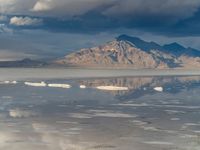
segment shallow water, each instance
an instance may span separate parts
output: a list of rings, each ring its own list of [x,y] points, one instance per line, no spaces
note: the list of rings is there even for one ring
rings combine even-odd
[[[0,149],[5,150],[20,150],[24,149],[33,150],[99,150],[97,149],[106,150],[110,149],[117,150],[154,150],[200,150],[200,86],[200,76],[179,76],[133,77],[127,77],[107,77],[101,78],[97,77],[89,78],[64,79],[59,78],[55,79],[46,78],[29,79],[21,79],[15,84],[1,82],[0,87]],[[43,81],[48,84],[68,84],[72,86],[68,89],[56,87],[36,87],[25,85],[26,80],[34,83]],[[99,86],[104,87],[125,87],[129,90],[106,90],[98,89]],[[164,91],[156,91],[154,87],[162,87]],[[87,88],[81,89],[79,85],[85,85]]]

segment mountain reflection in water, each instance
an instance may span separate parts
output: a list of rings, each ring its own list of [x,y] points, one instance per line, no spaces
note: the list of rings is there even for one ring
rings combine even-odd
[[[126,87],[130,90],[117,90],[119,91],[113,90],[106,90],[109,92],[118,97],[123,99],[130,98],[134,98],[142,96],[149,94],[152,94],[156,92],[154,88],[157,87],[162,87],[166,93],[175,93],[179,92],[184,89],[188,89],[193,88],[199,85],[200,85],[200,76],[187,76],[183,77],[133,77],[129,77],[123,78],[125,77],[117,78],[109,78],[103,79],[105,78],[99,79],[82,80],[78,82],[91,88],[95,88],[99,86],[105,86],[122,87]]]

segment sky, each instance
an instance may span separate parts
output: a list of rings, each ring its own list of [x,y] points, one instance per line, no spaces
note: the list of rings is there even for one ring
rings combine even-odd
[[[121,34],[125,34],[139,37],[147,41],[154,41],[160,44],[175,42],[178,42],[187,47],[193,47],[200,50],[200,0],[0,0],[0,60],[9,60],[27,58],[39,59],[43,58],[50,59],[58,58],[81,48],[84,48],[96,46],[112,40]]]

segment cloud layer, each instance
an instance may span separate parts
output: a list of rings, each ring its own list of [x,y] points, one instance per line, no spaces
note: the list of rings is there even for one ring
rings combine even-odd
[[[181,18],[187,17],[193,15],[194,12],[197,11],[200,5],[200,1],[198,0],[150,0],[152,1],[146,0],[102,0],[100,1],[98,0],[44,0],[6,0],[0,0],[1,10],[0,8],[1,13],[24,13],[28,14],[36,12],[42,12],[43,15],[55,15],[59,14],[62,16],[66,16],[70,14],[71,16],[78,15],[82,15],[88,12],[93,10],[101,12],[103,14],[110,16],[120,16],[125,15],[131,17],[131,16],[154,15],[159,15],[176,17]]]
[[[200,34],[200,33],[193,30],[189,30],[189,28],[193,28],[194,24],[187,24],[183,21],[193,18],[192,21],[199,17],[200,0],[196,0],[124,0],[77,0],[16,0],[0,0],[0,13],[5,15],[0,16],[0,21],[4,20],[7,14],[10,18],[10,24],[20,26],[27,26],[32,25],[41,24],[42,20],[39,20],[38,17],[44,19],[44,25],[41,29],[47,29],[53,31],[72,32],[76,32],[95,33],[108,31],[122,28],[129,29],[136,29],[159,34],[171,35],[175,36],[180,35],[185,35]],[[183,34],[182,28],[187,27]]]
[[[10,23],[11,25],[20,26],[30,26],[41,25],[42,23],[42,19],[33,18],[27,17],[15,17],[17,16],[13,17],[10,19]]]
[[[200,1],[198,0],[0,0],[0,39],[2,39],[0,49],[4,50],[5,49],[20,50],[24,52],[27,48],[28,53],[46,54],[51,52],[52,55],[59,54],[63,54],[65,50],[74,50],[80,47],[87,47],[99,44],[106,40],[111,39],[120,34],[129,34],[135,36],[145,37],[144,35],[148,34],[148,40],[156,40],[165,43],[161,40],[170,41],[172,39],[180,42],[188,46],[200,48],[199,40],[200,30]],[[95,41],[88,38],[93,36],[96,38]],[[18,45],[18,40],[24,44]],[[72,43],[75,39],[77,45]],[[71,37],[80,37],[78,38],[73,39],[73,41]],[[13,46],[9,43],[9,42],[13,42]]]
[[[10,19],[10,23],[11,25],[20,26],[30,26],[41,25],[42,23],[42,19],[33,18],[27,17],[15,17],[17,16],[13,17]]]

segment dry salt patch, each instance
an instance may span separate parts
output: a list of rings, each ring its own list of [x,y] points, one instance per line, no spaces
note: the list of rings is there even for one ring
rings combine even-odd
[[[68,107],[68,105],[67,105],[61,104],[63,105],[56,105],[59,107]]]
[[[118,112],[116,112],[108,110],[90,110],[88,112],[92,113],[90,112],[94,113],[93,116],[96,117],[102,117],[117,118],[134,118],[138,116],[133,114],[129,114]]]
[[[46,87],[48,85],[46,83],[42,81],[43,82],[24,82],[25,85],[37,87]]]
[[[50,124],[45,124],[34,122],[36,123],[32,123],[32,127],[34,131],[43,133],[56,134],[60,133],[58,129],[56,127],[52,126],[48,125]]]
[[[102,150],[115,149],[116,149],[116,146],[111,145],[99,144],[101,145],[97,145],[93,146],[90,148],[89,149],[93,150],[97,149]]]
[[[108,113],[95,113],[94,116],[97,117],[102,117],[117,118],[133,118],[137,117],[137,115],[133,115],[121,113],[113,112],[114,113],[110,112],[106,112]]]
[[[196,135],[193,135],[186,134],[179,136],[182,138],[198,138],[200,136]]]
[[[181,119],[179,118],[172,118],[169,120],[174,121],[179,121]]]
[[[77,105],[74,107],[79,108],[84,108],[86,106],[82,105]]]
[[[152,104],[143,103],[139,104],[134,104],[124,103],[120,103],[118,104],[112,104],[115,106],[120,106],[135,107],[162,107],[160,108],[164,107],[170,109],[177,108],[192,109],[200,109],[200,106],[193,106],[179,105],[166,105]]]
[[[182,104],[180,101],[176,100],[171,101],[167,101],[161,100],[160,103],[163,104],[178,104],[178,105]]]
[[[56,121],[56,123],[61,124],[78,124],[78,122],[65,121]]]
[[[200,134],[200,130],[194,130],[191,132],[195,133]]]
[[[13,97],[11,96],[3,96],[0,98],[5,99],[13,99]]]
[[[71,88],[71,85],[67,84],[48,84],[48,87],[61,88],[67,88],[65,89]]]
[[[29,117],[36,116],[36,113],[35,113],[31,111],[26,110],[22,110],[18,108],[14,109],[9,110],[9,116],[13,118],[24,118]]]
[[[87,87],[84,85],[80,85],[81,90],[82,89],[85,89]]]
[[[159,92],[163,92],[164,88],[163,90],[163,87],[155,87],[154,90]]]
[[[128,87],[124,87],[112,86],[97,86],[96,88],[100,90],[104,90],[113,91],[122,91],[129,90]]]
[[[139,126],[146,125],[149,123],[142,121],[138,120],[129,121],[135,125]]]
[[[93,116],[89,114],[79,113],[69,113],[68,116],[72,118],[83,119],[89,119],[93,117]]]
[[[198,126],[200,126],[200,124],[198,123],[184,123],[182,127],[180,128],[183,130],[187,129],[191,127]],[[199,130],[199,132],[200,132],[200,131]]]
[[[113,104],[113,105],[118,106],[124,106],[137,107],[143,107],[152,106],[150,104],[144,103],[139,104],[125,103],[121,103],[117,104]]]
[[[163,132],[171,134],[177,133],[177,131],[171,130],[160,129],[152,126],[141,126],[139,127],[146,131],[155,132]]]
[[[15,81],[11,81],[11,84],[17,84],[19,82]]]
[[[22,132],[19,130],[10,130],[10,132],[15,134],[16,133],[17,134]]]
[[[35,131],[43,131],[43,132],[47,130],[48,128],[50,132],[49,126],[45,125],[46,124],[36,123],[32,123],[32,126]],[[52,130],[53,130],[53,129],[52,128]]]
[[[87,112],[92,113],[105,113],[109,111],[110,110],[100,110],[90,109],[92,110],[88,110]]]
[[[79,135],[81,133],[77,132],[74,131],[75,132],[71,131],[65,131],[64,135],[65,133],[65,136],[74,135]]]
[[[150,127],[143,126],[142,128],[146,131],[164,131],[155,127],[150,126]]]
[[[0,84],[17,84],[19,82],[15,81],[4,81],[0,82]]]
[[[79,128],[73,127],[75,128],[64,129],[63,132],[65,135],[77,135],[81,133],[79,132],[83,129],[81,128]]]
[[[167,145],[171,146],[174,145],[174,144],[170,142],[156,141],[147,141],[143,142],[144,144],[157,145]]]
[[[190,126],[200,126],[200,124],[198,123],[186,123],[183,125]]]
[[[183,114],[187,113],[183,111],[171,110],[165,110],[163,111],[168,112],[166,113],[172,115],[175,114]]]
[[[70,128],[67,130],[74,131],[79,131],[83,129],[81,128],[77,128],[73,127],[75,128]]]

